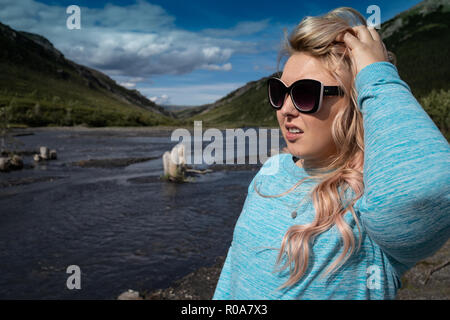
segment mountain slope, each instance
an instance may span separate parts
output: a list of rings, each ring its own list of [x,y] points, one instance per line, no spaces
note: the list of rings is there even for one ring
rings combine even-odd
[[[184,110],[176,114],[180,118],[187,122],[197,120],[202,120],[205,127],[222,126],[242,127],[251,126],[267,126],[271,127],[277,124],[275,113],[269,104],[267,97],[267,88],[266,83],[268,76],[257,81],[251,81],[244,86],[228,94],[228,95],[212,104],[206,105]]]
[[[53,125],[65,125],[84,124],[92,126],[119,125],[149,125],[166,124],[171,125],[176,123],[171,112],[166,111],[141,95],[137,90],[129,90],[119,85],[113,80],[99,71],[79,65],[67,59],[44,37],[32,33],[16,31],[7,26],[0,23],[0,107],[6,107],[12,122],[26,124],[34,126]]]
[[[410,9],[403,12],[383,24],[379,32],[388,49],[396,54],[397,60],[397,66],[401,78],[407,82],[415,96],[446,137],[450,138],[449,128],[450,124],[450,83],[448,74],[450,50],[450,35],[449,31],[450,13],[448,0],[428,0],[420,3]],[[202,106],[177,113],[178,117],[187,121],[202,120],[205,126],[277,126],[276,116],[268,102],[265,82],[267,77],[260,80],[251,82],[222,99],[213,104]],[[241,90],[241,94],[236,94]]]
[[[380,33],[387,48],[396,54],[397,58],[397,67],[402,78],[407,82],[416,98],[421,98],[425,96],[434,89],[438,90],[442,89],[446,90],[450,90],[450,85],[448,73],[450,65],[448,59],[450,55],[450,1],[446,0],[428,0],[420,3],[383,24]]]
[[[270,125],[273,123],[273,114],[261,109],[260,106],[262,101],[268,105],[268,101],[266,95],[266,82],[268,78],[263,78],[257,81],[251,81],[242,87],[235,90],[219,100],[213,103],[196,107],[187,108],[181,111],[175,112],[176,116],[187,121],[193,121],[192,119],[201,118],[204,126],[211,126],[226,123],[230,124],[233,123],[236,127],[245,126],[251,122],[248,122],[249,116],[253,122],[257,122],[259,126]],[[241,108],[242,105],[246,107]]]

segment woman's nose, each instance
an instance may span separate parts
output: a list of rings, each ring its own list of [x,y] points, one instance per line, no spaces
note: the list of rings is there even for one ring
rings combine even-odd
[[[285,116],[285,117],[289,115],[293,116],[297,116],[298,115],[298,111],[293,104],[292,100],[289,94],[287,93],[286,93],[282,107],[280,110],[281,115]]]

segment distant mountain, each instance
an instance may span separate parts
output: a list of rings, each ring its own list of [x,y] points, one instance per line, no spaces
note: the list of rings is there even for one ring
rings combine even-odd
[[[397,55],[397,67],[401,76],[410,86],[412,91],[416,97],[420,98],[429,94],[433,89],[438,90],[442,89],[446,90],[450,89],[449,65],[450,49],[450,0],[427,0],[416,5],[410,9],[399,14],[383,24],[380,33],[387,48]]]
[[[450,39],[449,25],[450,19],[450,4],[448,0],[428,0],[420,3],[408,10],[383,23],[379,32],[388,49],[396,54],[397,60],[397,66],[401,78],[407,82],[415,96],[446,137],[450,138],[449,130],[450,124],[450,79],[449,75]],[[250,82],[214,103],[185,110],[176,113],[178,117],[187,121],[202,120],[205,126],[228,126],[232,127],[245,126],[277,126],[276,116],[268,103],[266,83],[266,77],[257,81]]]
[[[167,111],[172,111],[179,112],[183,110],[192,108],[193,106],[174,105],[173,105],[161,105],[162,108]]]
[[[151,125],[172,125],[176,123],[172,113],[157,105],[143,96],[136,90],[130,90],[118,85],[115,81],[99,71],[78,64],[68,59],[45,38],[36,34],[18,31],[0,23],[0,107],[7,107],[11,122],[35,126],[56,125],[70,125],[83,124],[92,126]]]
[[[224,97],[214,103],[182,110],[175,113],[178,118],[182,119],[186,122],[192,122],[196,120],[202,120],[205,127],[222,126],[242,127],[251,126],[277,126],[275,114],[269,105],[267,97],[267,90],[266,83],[268,76],[259,80],[249,82],[244,86],[233,91]]]

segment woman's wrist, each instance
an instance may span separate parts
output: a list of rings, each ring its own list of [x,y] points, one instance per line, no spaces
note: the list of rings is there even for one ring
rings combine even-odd
[[[358,73],[355,78],[355,87],[358,94],[362,93],[366,87],[378,84],[388,83],[389,79],[399,79],[398,69],[392,63],[385,61],[378,61],[380,62],[375,62],[366,66],[361,70]]]

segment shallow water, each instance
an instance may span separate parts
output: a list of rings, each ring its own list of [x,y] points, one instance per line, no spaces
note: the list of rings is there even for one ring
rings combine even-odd
[[[0,174],[0,182],[29,178],[49,178],[43,181],[20,185],[0,187],[0,299],[114,299],[122,292],[131,289],[143,291],[167,287],[175,280],[200,267],[213,264],[215,257],[226,254],[235,223],[242,209],[248,186],[260,166],[255,166],[253,170],[219,171],[197,176],[193,182],[182,184],[167,183],[158,179],[163,170],[161,158],[118,168],[84,168],[72,165],[75,160],[140,157],[159,157],[176,144],[168,136],[157,136],[132,130],[114,131],[62,130],[35,130],[34,135],[15,137],[23,143],[22,150],[37,150],[42,144],[58,151],[58,159],[28,169]],[[66,286],[67,275],[66,268],[70,265],[78,265],[81,270],[81,290],[69,290]],[[25,164],[32,164],[31,156],[24,156]],[[284,145],[280,139],[280,150]]]

